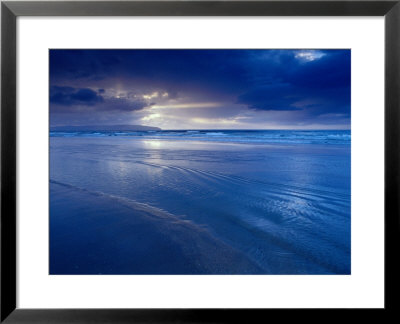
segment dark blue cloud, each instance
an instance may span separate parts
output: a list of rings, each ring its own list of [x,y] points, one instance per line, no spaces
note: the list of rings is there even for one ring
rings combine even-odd
[[[81,105],[92,106],[96,104],[104,101],[103,97],[96,92],[88,88],[75,89],[71,87],[67,87],[52,86],[50,89],[50,103],[67,106],[77,105]]]
[[[233,105],[240,104],[252,111],[273,111],[304,112],[300,115],[309,120],[328,114],[350,117],[351,86],[351,50],[305,50],[50,50],[50,82],[56,90],[51,91],[50,103],[67,106],[84,105],[98,107],[95,111],[129,111],[140,110],[151,105],[147,101],[139,99],[110,97],[108,89],[117,83],[128,89],[142,88],[151,91],[167,91],[170,99],[185,98],[194,102],[215,101],[223,101],[228,112],[229,102]],[[80,90],[75,89],[78,83]],[[69,91],[67,87],[75,88]]]
[[[53,83],[61,83],[67,80],[71,81],[84,80],[88,82],[113,78],[117,78],[124,82],[128,82],[133,79],[156,88],[163,88],[172,93],[185,90],[204,87],[207,83],[209,87],[215,87],[216,92],[223,90],[229,92],[238,90],[246,84],[246,66],[248,58],[245,51],[216,50],[50,50],[50,76]]]
[[[143,109],[145,107],[153,105],[145,100],[138,98],[104,97],[100,95],[105,93],[104,89],[99,89],[98,92],[88,88],[78,88],[68,87],[52,86],[50,89],[50,102],[51,106],[55,112],[81,112],[88,109],[93,112],[110,111],[134,111]],[[83,107],[89,107],[86,109]]]
[[[336,113],[350,115],[350,97],[351,93],[350,86],[351,80],[350,51],[340,50],[342,51],[322,51],[317,53],[322,57],[311,60],[296,58],[296,54],[292,55],[289,59],[286,54],[283,61],[275,62],[277,66],[272,73],[265,73],[265,78],[259,77],[253,80],[257,83],[261,84],[238,96],[238,103],[247,104],[250,108],[258,110],[276,110],[281,111],[300,110],[304,110],[316,116],[323,114]]]
[[[98,50],[50,50],[50,65],[51,77],[56,76],[61,76],[61,78],[74,79],[79,79],[83,78],[92,79],[98,79],[107,78],[112,72],[114,67],[116,67],[120,61],[117,54],[110,51]]]
[[[300,63],[289,71],[287,78],[294,86],[310,87],[315,89],[338,88],[345,88],[350,86],[351,78],[351,61],[350,50],[333,50],[329,51],[324,51],[324,56],[313,61]]]
[[[256,87],[239,96],[238,101],[239,103],[246,104],[252,109],[261,110],[287,111],[294,110],[299,110],[303,109],[292,105],[297,101],[303,96],[293,93],[293,88],[291,84],[285,83],[275,83],[277,84],[272,84]]]
[[[133,99],[123,98],[111,97],[106,99],[103,105],[100,106],[101,110],[106,110],[111,111],[115,110],[120,111],[128,111],[126,112],[141,110],[146,107],[150,107],[150,106],[155,104],[153,103],[149,103],[145,100],[141,99]]]

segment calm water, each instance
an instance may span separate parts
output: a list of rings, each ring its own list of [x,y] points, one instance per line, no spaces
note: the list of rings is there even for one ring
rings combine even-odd
[[[349,131],[236,131],[209,130],[205,131],[190,131],[50,133],[50,273],[55,274],[336,274],[350,274],[350,150],[351,136]]]

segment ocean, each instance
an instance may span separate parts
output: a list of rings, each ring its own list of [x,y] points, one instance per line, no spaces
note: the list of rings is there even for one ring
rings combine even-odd
[[[351,131],[298,131],[278,130],[264,131],[242,130],[166,130],[162,131],[121,132],[50,132],[50,274],[334,274],[351,274]]]

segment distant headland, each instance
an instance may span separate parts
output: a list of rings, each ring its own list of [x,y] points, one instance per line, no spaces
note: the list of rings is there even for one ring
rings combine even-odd
[[[106,131],[157,131],[162,129],[157,127],[138,125],[83,125],[81,126],[56,126],[50,127],[50,131],[70,132],[79,131],[77,132],[94,131],[99,131],[97,132]]]

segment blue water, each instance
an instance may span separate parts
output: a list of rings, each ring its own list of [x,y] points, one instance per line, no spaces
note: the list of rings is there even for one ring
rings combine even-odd
[[[323,144],[350,145],[351,137],[350,131],[346,130],[326,131],[303,131],[281,130],[165,130],[163,131],[155,131],[119,132],[115,131],[95,132],[50,132],[50,137],[104,137],[113,136],[137,138],[144,138],[162,140],[191,140],[200,141],[250,143],[265,143],[298,144]]]
[[[220,130],[186,131],[75,133],[51,132],[50,145],[50,274],[349,274],[351,269],[350,164],[351,135],[349,131],[230,131]]]

